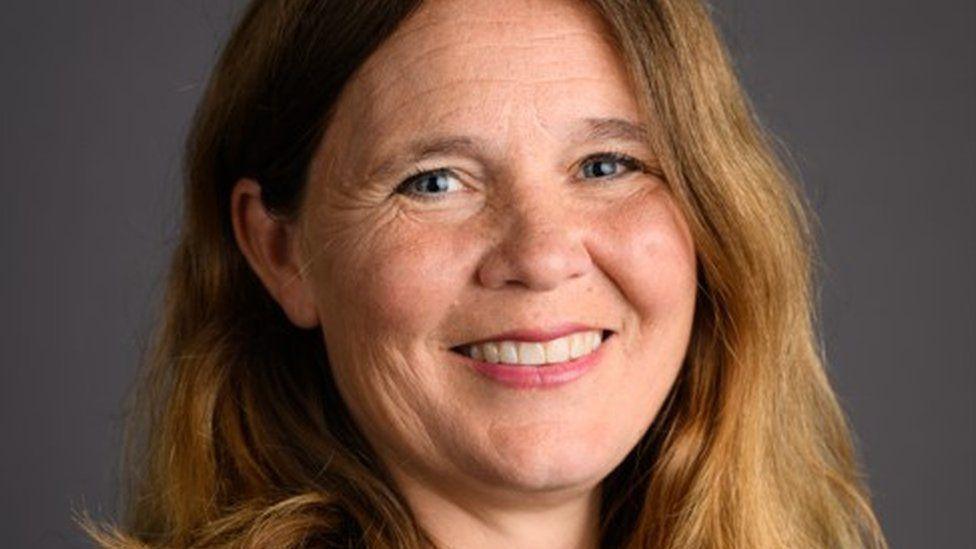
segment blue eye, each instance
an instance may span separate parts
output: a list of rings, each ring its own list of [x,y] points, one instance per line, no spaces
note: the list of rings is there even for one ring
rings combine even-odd
[[[644,171],[644,167],[642,163],[634,158],[624,154],[609,152],[611,153],[601,153],[593,155],[587,158],[582,165],[582,169],[584,177],[603,179],[611,179],[622,174],[619,167],[622,166],[629,171]]]
[[[463,190],[463,186],[448,169],[441,168],[436,170],[419,171],[408,177],[396,187],[395,193],[409,195],[421,200],[434,201],[443,199],[453,191]],[[628,155],[614,152],[604,152],[588,156],[581,165],[584,179],[594,179],[611,180],[630,172],[637,171],[646,172],[645,165],[640,161]]]
[[[444,169],[439,169],[430,171],[421,172],[409,177],[398,186],[396,190],[397,193],[413,195],[423,200],[438,200],[452,189],[452,184],[455,191],[463,186],[454,178],[451,176],[449,171]]]

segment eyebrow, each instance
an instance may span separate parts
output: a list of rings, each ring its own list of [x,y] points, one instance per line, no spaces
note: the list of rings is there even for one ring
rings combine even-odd
[[[605,140],[615,140],[632,141],[643,144],[647,142],[648,138],[647,128],[642,124],[619,118],[588,118],[583,120],[583,130],[577,134],[578,140],[582,142]]]
[[[448,135],[417,139],[406,146],[406,151],[384,161],[370,172],[369,179],[390,175],[400,165],[417,163],[432,156],[456,154],[478,157],[485,157],[486,147],[479,139],[465,135]],[[582,143],[609,140],[629,141],[641,144],[647,143],[648,135],[646,127],[642,124],[619,118],[586,118],[581,121],[579,129],[572,133],[572,141]]]

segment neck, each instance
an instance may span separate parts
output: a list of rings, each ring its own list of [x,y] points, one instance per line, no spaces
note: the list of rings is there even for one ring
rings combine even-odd
[[[420,484],[407,482],[401,487],[414,515],[440,549],[472,549],[504,547],[516,549],[544,547],[556,549],[595,549],[598,545],[600,497],[599,487],[582,492],[570,494],[538,496],[530,495],[513,500],[501,501],[431,490]]]

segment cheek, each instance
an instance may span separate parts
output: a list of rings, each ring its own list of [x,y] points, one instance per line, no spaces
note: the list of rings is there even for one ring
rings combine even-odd
[[[402,227],[394,234],[374,244],[368,255],[356,269],[358,274],[353,281],[354,303],[365,307],[365,312],[371,317],[371,328],[384,333],[388,332],[415,337],[430,336],[438,328],[443,319],[448,317],[457,295],[465,283],[464,268],[453,249],[453,241],[450,235],[439,229],[415,231]]]
[[[470,253],[471,243],[462,241],[464,232],[447,225],[423,224],[392,208],[370,216],[329,235],[319,235],[320,241],[333,243],[322,248],[320,258],[316,263],[316,283],[321,316],[329,323],[340,322],[336,329],[345,330],[353,326],[369,332],[371,338],[394,343],[401,353],[408,353],[410,346],[435,337],[445,318],[449,318],[470,276],[469,263],[465,260],[466,250]]]
[[[392,212],[388,217],[378,216],[331,234],[324,241],[335,243],[322,248],[320,262],[316,263],[317,289],[329,357],[340,393],[359,424],[369,431],[368,437],[375,444],[398,446],[408,441],[415,446],[433,448],[434,443],[427,439],[428,423],[445,392],[442,378],[438,376],[438,363],[429,360],[438,329],[447,318],[465,281],[463,261],[453,236],[459,232],[438,227],[422,226]],[[395,447],[394,454],[405,455],[405,448]]]
[[[683,216],[665,190],[659,190],[618,209],[611,222],[602,224],[603,245],[598,252],[605,272],[628,305],[630,314],[625,322],[621,348],[625,359],[616,403],[607,404],[614,410],[646,410],[645,415],[635,415],[630,426],[638,436],[650,424],[671,387],[684,361],[693,323],[697,287],[695,250],[691,236]]]
[[[660,322],[666,320],[667,314],[692,309],[697,286],[694,245],[687,225],[682,214],[665,190],[660,188],[629,201],[607,215],[598,227],[594,252],[603,269],[624,295],[623,297],[644,321],[655,319]]]

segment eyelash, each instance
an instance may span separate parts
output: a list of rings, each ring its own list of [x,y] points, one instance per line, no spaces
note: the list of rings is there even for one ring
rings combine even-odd
[[[648,173],[645,164],[636,158],[621,152],[611,150],[593,154],[587,157],[581,162],[581,166],[594,161],[607,161],[617,163],[625,167],[629,171],[622,173],[595,179],[599,181],[610,181],[622,176],[629,172],[635,172]],[[406,189],[419,177],[442,174],[449,174],[451,170],[444,168],[429,170],[417,169],[399,184],[394,192],[400,194],[407,194],[424,201],[438,201],[444,198],[410,192]]]
[[[646,166],[639,160],[631,156],[621,152],[611,150],[591,155],[585,158],[582,164],[590,161],[597,160],[609,161],[618,163],[624,166],[631,172],[636,172],[647,173]],[[603,178],[599,180],[612,180],[625,174],[617,174]]]

